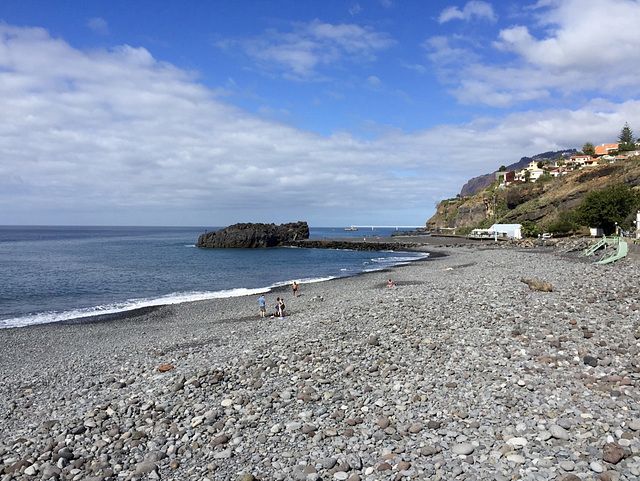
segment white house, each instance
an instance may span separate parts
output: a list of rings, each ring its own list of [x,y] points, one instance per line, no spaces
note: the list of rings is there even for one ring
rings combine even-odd
[[[545,170],[537,166],[538,162],[532,160],[526,167],[519,171],[515,175],[515,180],[521,182],[526,181],[526,172],[529,172],[529,181],[534,182],[543,175],[545,174]]]
[[[479,239],[487,238],[488,239],[522,239],[521,224],[494,224],[488,229],[473,229],[469,235],[469,237]]]
[[[494,224],[488,229],[490,236],[494,236],[497,234],[498,238],[522,239],[521,224]]]

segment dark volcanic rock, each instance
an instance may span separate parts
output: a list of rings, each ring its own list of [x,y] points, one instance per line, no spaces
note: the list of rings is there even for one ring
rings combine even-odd
[[[273,247],[290,243],[291,242],[309,238],[309,228],[307,222],[286,223],[279,226],[274,224],[244,223],[235,224],[215,232],[206,232],[200,235],[196,247],[217,248],[256,248]]]

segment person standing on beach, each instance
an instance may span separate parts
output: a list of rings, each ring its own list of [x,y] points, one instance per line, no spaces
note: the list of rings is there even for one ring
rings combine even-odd
[[[266,314],[266,299],[264,294],[262,294],[258,300],[259,304],[260,318],[264,318]]]
[[[293,295],[295,297],[297,297],[298,289],[298,284],[294,281],[291,287],[292,287]]]

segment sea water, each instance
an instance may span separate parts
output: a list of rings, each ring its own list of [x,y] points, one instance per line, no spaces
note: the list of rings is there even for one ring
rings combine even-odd
[[[318,282],[409,262],[425,256],[421,253],[380,252],[292,248],[248,249],[203,249],[194,247],[199,235],[208,229],[197,227],[79,227],[43,226],[0,226],[0,328],[18,327],[128,311],[136,308],[214,298],[238,296],[268,292],[271,288],[289,284],[294,280],[300,283]],[[310,228],[311,238],[359,237],[374,236],[388,237],[392,231],[388,229],[349,231],[339,228]]]

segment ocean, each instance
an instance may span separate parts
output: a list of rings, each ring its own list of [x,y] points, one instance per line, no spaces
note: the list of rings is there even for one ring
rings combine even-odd
[[[70,226],[0,226],[0,328],[11,328],[123,312],[143,307],[225,297],[259,294],[294,281],[301,283],[319,282],[405,263],[424,257],[425,253],[383,252],[290,248],[250,249],[203,249],[194,247],[199,235],[215,228],[185,227],[92,227]],[[390,237],[393,229],[346,231],[342,228],[312,228],[310,238],[364,237],[369,236]]]

